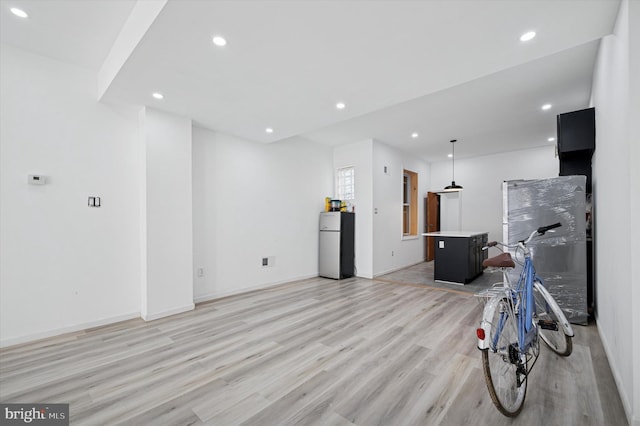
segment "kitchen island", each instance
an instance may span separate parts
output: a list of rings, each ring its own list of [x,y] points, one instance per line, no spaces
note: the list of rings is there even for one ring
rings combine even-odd
[[[487,258],[487,252],[482,250],[482,247],[486,245],[488,240],[488,232],[462,231],[437,231],[421,234],[426,237],[434,237],[435,243],[434,274],[434,280],[440,282],[459,284],[463,285],[469,283],[483,272],[482,261]]]

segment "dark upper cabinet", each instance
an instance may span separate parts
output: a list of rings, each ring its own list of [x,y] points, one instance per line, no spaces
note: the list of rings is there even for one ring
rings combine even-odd
[[[561,159],[577,151],[589,151],[592,153],[595,149],[595,107],[557,115],[557,120],[558,152]]]
[[[592,191],[592,167],[591,160],[593,151],[589,150],[583,150],[581,151],[575,151],[564,154],[559,163],[559,176],[563,176],[582,175],[586,176],[586,192],[590,194]]]

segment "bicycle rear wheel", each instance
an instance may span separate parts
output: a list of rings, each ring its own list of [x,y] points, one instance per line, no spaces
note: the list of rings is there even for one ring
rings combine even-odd
[[[482,351],[483,367],[485,379],[492,401],[499,411],[506,416],[511,417],[517,416],[522,408],[526,393],[527,381],[527,360],[525,355],[518,354],[518,330],[516,317],[513,313],[512,305],[506,297],[499,302],[494,311],[491,320],[491,327],[490,338],[492,343],[490,348]]]
[[[562,320],[566,321],[564,315],[556,303],[552,303],[552,297],[544,287],[539,282],[535,282],[534,287],[534,295],[536,306],[536,316],[535,320],[538,327],[538,334],[549,348],[558,355],[563,356],[569,356],[572,351],[572,337],[566,334],[562,325]]]

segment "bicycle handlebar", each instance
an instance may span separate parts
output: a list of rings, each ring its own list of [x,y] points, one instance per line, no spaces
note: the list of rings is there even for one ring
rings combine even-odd
[[[488,242],[486,246],[482,247],[482,250],[488,250],[488,248],[493,247],[499,244],[497,241],[490,241],[492,242]]]
[[[544,235],[548,231],[563,226],[560,222],[554,224],[540,227],[538,229],[533,231],[527,239],[519,241],[518,244],[510,245],[503,243],[495,241],[488,242],[486,246],[481,249],[486,250],[491,247],[498,245],[505,247],[512,248],[516,247],[521,243],[525,245],[531,241],[535,236],[540,235]]]
[[[548,231],[562,226],[563,225],[559,222],[551,225],[541,227],[537,229],[537,233],[541,235],[543,235]]]

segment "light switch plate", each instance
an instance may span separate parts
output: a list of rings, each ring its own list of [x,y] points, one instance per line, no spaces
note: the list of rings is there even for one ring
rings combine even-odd
[[[28,183],[34,185],[44,185],[46,182],[46,177],[42,175],[28,175]]]

